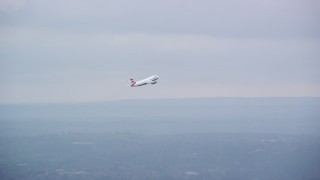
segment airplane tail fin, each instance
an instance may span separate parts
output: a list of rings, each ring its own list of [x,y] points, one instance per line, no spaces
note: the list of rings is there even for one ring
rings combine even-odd
[[[130,81],[130,86],[133,87],[134,87],[134,86],[136,82],[135,83],[134,79],[130,78],[130,79],[129,83]]]

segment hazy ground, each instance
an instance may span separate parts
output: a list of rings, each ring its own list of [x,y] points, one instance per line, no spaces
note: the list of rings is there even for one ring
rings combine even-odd
[[[280,179],[319,179],[320,175],[319,169],[320,165],[320,139],[315,137],[300,135],[250,134],[191,134],[146,136],[138,134],[124,133],[113,133],[91,134],[78,133],[74,134],[46,135],[30,137],[8,138],[1,138],[0,165],[1,179]]]
[[[202,98],[200,99],[165,100],[125,101],[73,104],[28,104],[0,105],[0,173],[1,179],[319,179],[320,155],[320,121],[320,98]]]
[[[29,104],[7,105],[0,105],[0,136],[23,135],[30,135],[71,132],[129,132],[146,134],[153,133],[164,134],[171,133],[175,134],[180,133],[244,132],[294,134],[307,134],[320,135],[320,98],[202,98],[198,99],[153,100],[135,100],[93,103],[63,104]]]

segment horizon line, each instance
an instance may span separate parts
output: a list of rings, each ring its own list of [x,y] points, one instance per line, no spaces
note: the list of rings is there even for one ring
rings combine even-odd
[[[279,98],[320,98],[320,96],[209,96],[207,97],[192,97],[172,98],[138,98],[110,100],[92,101],[58,101],[38,102],[0,102],[0,105],[19,105],[26,104],[24,105],[31,104],[78,104],[82,104],[101,103],[112,102],[131,101],[148,101],[167,100],[182,100],[201,99],[215,99],[213,98],[220,99],[224,98],[227,99],[231,99],[229,98],[238,99],[260,99]]]

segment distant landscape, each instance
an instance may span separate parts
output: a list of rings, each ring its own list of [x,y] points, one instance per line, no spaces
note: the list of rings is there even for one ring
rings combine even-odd
[[[21,137],[1,138],[0,165],[1,179],[132,179],[251,179],[319,179],[320,175],[319,169],[320,165],[320,138],[309,136],[257,134],[233,134],[217,133],[166,135],[157,135],[149,136],[127,133],[71,133],[56,135],[43,135],[31,137]]]
[[[302,98],[205,98],[183,99],[141,100],[114,101],[90,103],[32,104],[0,104],[0,179],[253,179],[320,179],[319,169],[320,165],[320,98]]]
[[[235,133],[239,132],[243,133],[269,133],[292,134],[305,134],[320,135],[320,98],[195,98],[193,99],[173,99],[151,100],[132,100],[89,103],[24,104],[20,104],[0,105],[0,136],[13,136],[44,135],[61,133],[80,132],[88,133],[107,132],[126,132],[144,134],[168,134],[191,133],[215,133],[220,132],[224,133],[228,132]]]

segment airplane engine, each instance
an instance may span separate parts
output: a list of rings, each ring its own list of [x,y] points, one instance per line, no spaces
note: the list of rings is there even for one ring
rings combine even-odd
[[[152,82],[150,83],[152,84],[156,84],[158,82],[156,81]]]

